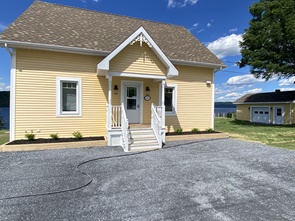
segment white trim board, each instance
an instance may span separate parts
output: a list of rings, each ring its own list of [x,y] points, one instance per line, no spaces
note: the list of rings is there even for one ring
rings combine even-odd
[[[12,51],[11,61],[10,80],[10,127],[9,132],[10,130],[9,140],[12,141],[15,139],[15,115],[16,97],[16,51],[14,48]]]
[[[135,73],[119,72],[109,72],[109,74],[105,77],[112,76],[126,77],[141,78],[149,79],[160,80],[165,80],[167,79],[166,76],[155,75],[143,74]]]

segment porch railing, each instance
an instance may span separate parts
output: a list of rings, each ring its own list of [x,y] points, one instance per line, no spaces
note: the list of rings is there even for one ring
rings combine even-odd
[[[129,124],[125,111],[124,105],[122,102],[121,111],[121,122],[122,136],[123,140],[122,138],[122,146],[125,152],[129,151]]]
[[[121,123],[122,107],[120,106],[112,106],[112,122],[111,124],[112,128],[119,128],[121,127]]]
[[[153,130],[159,145],[160,147],[162,144],[161,128],[162,129],[161,119],[158,113],[159,113],[161,107],[157,106],[154,106],[154,104],[152,104],[151,109],[151,126]]]

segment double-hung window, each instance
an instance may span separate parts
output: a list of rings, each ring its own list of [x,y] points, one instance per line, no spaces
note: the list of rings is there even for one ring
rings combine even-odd
[[[165,110],[166,116],[172,116],[176,115],[177,109],[177,85],[173,84],[169,84],[165,86],[165,90],[164,94],[165,98]],[[161,92],[161,89],[160,90]]]
[[[56,107],[57,105],[57,116],[81,116],[81,109],[82,111],[81,104],[82,104],[81,99],[81,79],[79,78],[73,78],[59,77],[57,78],[56,89],[57,94],[56,92],[57,97],[56,98],[57,102]]]

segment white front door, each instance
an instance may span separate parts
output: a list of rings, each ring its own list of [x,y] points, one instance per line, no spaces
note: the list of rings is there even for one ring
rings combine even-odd
[[[283,107],[274,107],[274,122],[272,123],[277,124],[283,124]]]
[[[123,95],[125,109],[126,113],[129,123],[140,123],[141,103],[140,88],[140,84],[138,83],[124,83],[124,97]]]

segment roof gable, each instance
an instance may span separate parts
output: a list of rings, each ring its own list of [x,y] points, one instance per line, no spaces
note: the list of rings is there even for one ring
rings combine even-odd
[[[236,104],[257,103],[262,103],[281,102],[294,102],[295,100],[295,91],[284,91],[282,92],[278,91],[276,92],[263,93],[251,94],[247,94],[242,97],[238,99],[234,102],[232,102]]]
[[[170,60],[194,62],[225,66],[222,62],[184,27],[162,23],[122,16],[76,8],[38,1],[35,1],[29,8],[0,35],[0,44],[7,43],[11,47],[22,47],[18,42],[26,43],[31,47],[38,45],[47,45],[59,47],[60,46],[93,51],[110,53],[114,50],[126,39],[139,28],[143,27],[161,50]]]
[[[133,33],[114,50],[97,65],[97,70],[98,74],[103,74],[104,76],[109,69],[109,65],[110,61],[124,49],[127,45],[131,44],[131,45],[135,43],[136,41],[140,41],[140,44],[144,43],[143,42],[147,44],[167,68],[167,77],[179,76],[178,75],[178,71],[173,65],[170,61],[161,50],[150,36],[145,30],[143,27],[141,27],[138,29]]]

